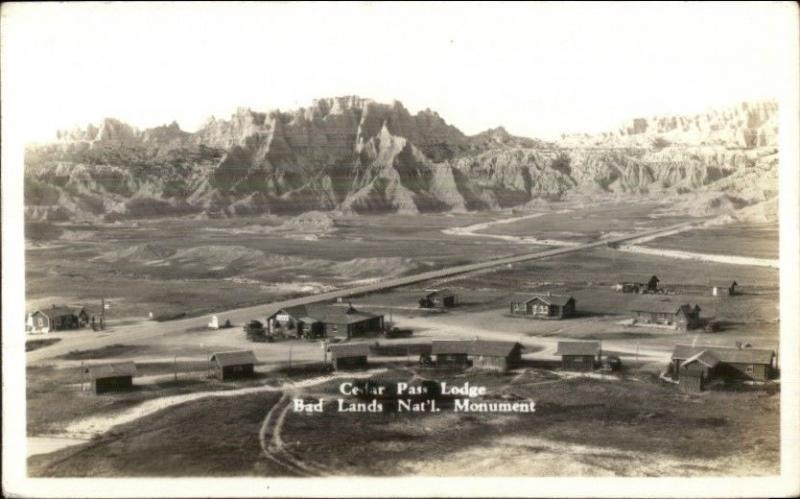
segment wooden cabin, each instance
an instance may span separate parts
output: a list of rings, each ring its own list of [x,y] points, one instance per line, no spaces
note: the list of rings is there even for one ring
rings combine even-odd
[[[303,305],[289,307],[279,310],[266,319],[267,327],[267,333],[271,336],[281,336],[303,338],[318,338],[324,336],[324,325],[320,320],[310,317],[309,312],[307,307]]]
[[[370,349],[368,344],[361,343],[359,344],[342,344],[332,345],[327,349],[331,354],[331,363],[335,370],[342,370],[366,368],[368,365],[368,357]]]
[[[558,341],[556,355],[560,355],[562,359],[562,369],[569,371],[593,371],[599,364],[601,360],[601,346],[599,342],[574,341]]]
[[[774,350],[764,349],[706,346],[676,345],[672,353],[671,362],[672,378],[681,381],[679,377],[683,375],[682,366],[704,352],[709,353],[704,358],[715,358],[719,361],[711,367],[698,359],[699,365],[692,368],[696,370],[703,366],[705,370],[701,388],[709,381],[714,379],[729,380],[741,380],[766,381],[774,378],[777,367],[776,355]]]
[[[688,304],[677,304],[669,301],[651,300],[645,300],[634,304],[632,310],[635,325],[654,325],[665,326],[680,330],[688,330],[698,328],[701,324],[700,314],[701,308],[696,304],[693,308]]]
[[[76,308],[65,306],[58,306],[54,305],[50,308],[45,308],[37,310],[29,314],[26,327],[29,332],[34,333],[45,333],[58,331],[79,329],[86,326],[90,323],[91,317],[86,309],[82,307]]]
[[[471,353],[471,341],[459,340],[433,340],[431,348],[431,354],[434,358],[434,363],[437,367],[454,368],[466,368],[470,366],[470,362],[469,357]]]
[[[698,392],[703,391],[706,385],[711,379],[712,374],[720,362],[719,358],[712,352],[708,350],[703,350],[684,361],[678,366],[678,374],[679,386],[682,391],[689,392]]]
[[[546,295],[536,295],[529,297],[522,297],[512,300],[510,304],[510,313],[516,315],[522,315],[538,319],[561,319],[575,316],[576,310],[576,303],[573,297],[565,295],[556,295],[548,294]]]
[[[739,284],[734,280],[732,281],[728,280],[723,281],[714,281],[710,282],[712,296],[732,296],[736,295],[736,288]]]
[[[90,365],[84,367],[84,374],[90,379],[92,388],[95,394],[99,394],[111,392],[125,391],[131,389],[133,385],[132,380],[137,373],[136,365],[132,362],[120,362],[113,363]]]
[[[472,368],[505,371],[517,367],[521,362],[522,345],[517,342],[475,340],[470,344],[470,356]]]
[[[213,376],[217,379],[224,381],[235,379],[253,377],[255,373],[254,369],[257,359],[252,351],[230,351],[228,352],[217,352],[212,354],[209,360]]]
[[[450,308],[458,305],[458,296],[451,289],[441,289],[437,290],[428,290],[428,293],[418,300],[421,308]]]
[[[323,335],[330,338],[337,337],[348,339],[382,333],[384,329],[384,315],[374,314],[359,311],[351,306],[344,307],[340,306],[327,306],[309,310],[309,317],[317,320],[323,324]]]

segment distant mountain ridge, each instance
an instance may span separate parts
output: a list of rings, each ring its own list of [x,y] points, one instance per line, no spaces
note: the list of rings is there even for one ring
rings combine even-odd
[[[239,109],[227,120],[211,118],[194,134],[181,130],[177,123],[141,130],[112,118],[86,128],[60,131],[52,144],[28,147],[25,160],[25,214],[32,220],[111,220],[183,215],[213,217],[337,210],[358,213],[407,213],[502,209],[544,200],[620,194],[718,192],[736,200],[736,206],[747,206],[773,199],[777,192],[777,105],[770,102],[748,103],[696,116],[637,119],[615,131],[596,135],[570,135],[555,143],[510,135],[502,126],[469,137],[429,109],[412,114],[399,102],[381,103],[354,96],[314,100],[309,107],[288,112]]]

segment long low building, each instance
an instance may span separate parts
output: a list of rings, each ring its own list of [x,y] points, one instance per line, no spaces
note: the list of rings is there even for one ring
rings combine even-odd
[[[631,308],[634,320],[634,324],[664,326],[674,329],[684,331],[694,329],[701,326],[700,314],[701,310],[697,304],[693,308],[688,304],[681,304],[669,301],[663,301],[656,299],[641,300],[633,304]]]
[[[486,370],[505,370],[513,368],[519,365],[521,360],[522,345],[516,342],[477,340],[433,340],[430,353],[435,357],[435,366],[440,367],[463,368],[471,367]]]
[[[709,382],[716,380],[743,380],[766,381],[773,378],[777,369],[777,358],[774,350],[766,349],[704,346],[676,345],[672,353],[671,362],[672,377],[683,384],[682,388],[691,391],[698,391],[704,389]]]
[[[209,360],[214,377],[222,381],[226,381],[232,379],[252,377],[255,372],[254,367],[257,362],[257,359],[252,351],[230,351],[226,352],[217,352],[212,354]]]
[[[385,329],[384,316],[360,311],[351,306],[324,305],[314,306],[299,305],[294,307],[288,307],[278,311],[267,318],[267,332],[271,335],[293,336],[306,338],[335,337],[346,339],[357,338],[380,333]]]
[[[340,370],[366,368],[368,365],[368,357],[370,350],[369,344],[364,343],[358,343],[354,344],[341,344],[331,345],[328,349],[331,354],[331,363],[335,370]]]
[[[558,341],[556,355],[562,356],[562,369],[570,371],[592,371],[600,364],[601,358],[601,345],[599,342],[587,341]]]
[[[131,389],[133,385],[132,380],[137,373],[137,369],[134,362],[116,362],[118,363],[95,364],[84,367],[84,374],[88,376],[91,382],[93,391],[97,394]]]

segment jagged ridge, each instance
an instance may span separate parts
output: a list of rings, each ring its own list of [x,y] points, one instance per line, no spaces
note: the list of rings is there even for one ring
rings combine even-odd
[[[353,96],[315,100],[310,107],[289,112],[240,109],[227,120],[211,118],[195,133],[184,132],[176,123],[141,131],[114,119],[106,119],[101,125],[59,132],[55,143],[29,148],[26,155],[26,214],[33,219],[63,220],[72,218],[113,219],[173,215],[227,216],[337,210],[361,213],[453,211],[495,209],[523,205],[537,199],[562,199],[569,196],[659,192],[681,193],[718,188],[740,196],[744,205],[769,199],[776,191],[773,174],[753,176],[752,171],[775,171],[777,164],[777,106],[773,103],[742,104],[726,110],[690,117],[637,119],[618,130],[594,136],[568,136],[556,144],[513,136],[501,127],[468,137],[429,109],[413,115],[399,102],[386,104]],[[739,183],[739,178],[756,179],[756,185]]]

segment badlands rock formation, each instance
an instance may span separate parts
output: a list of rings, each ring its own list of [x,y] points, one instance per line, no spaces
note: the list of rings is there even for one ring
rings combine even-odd
[[[539,200],[662,193],[679,196],[703,191],[702,202],[717,206],[724,194],[727,205],[743,208],[772,199],[777,195],[777,106],[773,103],[742,104],[729,109],[688,117],[639,118],[615,131],[597,135],[567,135],[557,144],[513,136],[501,127],[468,137],[430,109],[412,115],[400,102],[385,104],[353,96],[314,100],[310,107],[289,112],[240,109],[227,120],[211,118],[195,133],[184,132],[176,123],[141,131],[114,119],[80,129],[58,132],[56,142],[27,149],[25,199],[28,219],[51,220],[107,220],[184,215],[211,217],[338,210],[359,213],[409,213],[497,209],[525,205]]]

